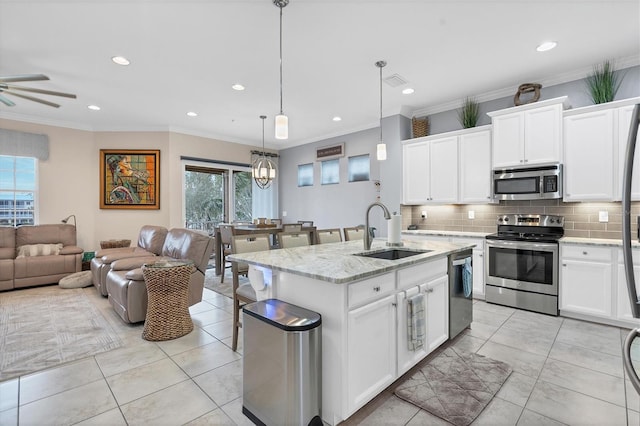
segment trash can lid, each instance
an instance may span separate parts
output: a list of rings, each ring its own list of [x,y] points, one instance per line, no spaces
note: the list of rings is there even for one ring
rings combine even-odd
[[[292,304],[276,299],[269,299],[248,304],[243,307],[243,311],[247,314],[255,318],[269,323],[274,326],[286,331],[303,331],[313,329],[321,325],[321,316],[320,314]]]

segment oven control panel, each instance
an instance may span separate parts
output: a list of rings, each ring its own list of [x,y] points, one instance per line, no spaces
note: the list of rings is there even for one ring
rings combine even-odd
[[[497,221],[497,225],[535,226],[558,227],[564,227],[564,216],[531,214],[507,214],[498,216]]]

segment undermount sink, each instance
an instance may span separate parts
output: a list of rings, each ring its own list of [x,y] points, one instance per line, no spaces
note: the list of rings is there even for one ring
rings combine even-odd
[[[427,253],[433,250],[415,250],[392,248],[388,248],[390,249],[385,249],[368,252],[356,253],[353,255],[365,257],[382,259],[389,260],[396,260],[408,257]]]

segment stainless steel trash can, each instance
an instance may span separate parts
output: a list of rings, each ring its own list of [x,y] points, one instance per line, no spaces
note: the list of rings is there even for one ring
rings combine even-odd
[[[257,425],[321,425],[321,385],[322,381],[321,362],[321,317],[318,313],[275,299],[270,299],[246,305],[243,309],[243,403],[242,412]]]

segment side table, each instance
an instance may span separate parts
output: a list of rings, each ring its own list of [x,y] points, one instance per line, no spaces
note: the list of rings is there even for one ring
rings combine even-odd
[[[190,277],[194,267],[192,261],[168,261],[164,260],[144,265],[142,269],[148,295],[147,311],[142,336],[145,340],[157,341],[174,339],[190,333],[194,327],[188,308],[188,288]]]

